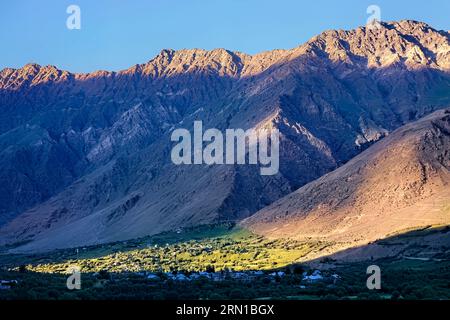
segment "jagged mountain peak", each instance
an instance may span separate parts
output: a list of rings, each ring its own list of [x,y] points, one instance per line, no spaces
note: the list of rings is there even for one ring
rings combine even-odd
[[[238,77],[254,75],[263,71],[275,64],[295,59],[303,55],[325,56],[332,62],[341,62],[355,64],[361,64],[366,67],[385,67],[401,63],[411,68],[416,68],[426,66],[444,70],[450,70],[449,37],[448,32],[435,30],[425,23],[411,20],[404,20],[397,22],[382,22],[379,28],[368,28],[364,26],[351,30],[328,30],[314,37],[304,44],[296,48],[288,50],[278,50],[267,51],[252,55],[231,51],[221,48],[211,50],[197,49],[184,49],[178,50],[164,49],[156,56],[146,63],[139,64],[119,72],[97,71],[89,73],[73,74],[67,71],[63,71],[53,66],[43,66],[33,63],[28,64],[19,69],[5,68],[0,73],[0,88],[10,88],[27,83],[34,84],[51,80],[57,81],[66,78],[71,75],[78,79],[88,79],[106,77],[111,77],[115,75],[132,75],[139,74],[155,78],[172,76],[177,74],[200,73],[213,73],[221,76]]]
[[[394,65],[404,65],[409,68],[418,68],[428,66],[438,69],[450,70],[450,58],[449,54],[450,38],[447,32],[436,30],[424,23],[410,20],[403,20],[399,22],[381,22],[378,28],[361,27],[351,30],[329,30],[324,32],[308,41],[305,45],[317,54],[326,54],[333,62],[359,63],[366,67],[388,67]]]

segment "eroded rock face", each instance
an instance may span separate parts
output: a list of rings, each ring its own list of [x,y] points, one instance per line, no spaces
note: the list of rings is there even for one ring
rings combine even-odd
[[[327,31],[292,50],[276,50],[253,55],[223,50],[164,50],[149,62],[118,72],[100,71],[88,74],[74,74],[51,66],[27,65],[20,69],[5,69],[0,72],[0,198],[0,225],[5,224],[0,233],[3,242],[33,239],[52,239],[55,246],[65,246],[136,237],[180,226],[211,222],[220,219],[240,219],[248,216],[293,190],[338,167],[396,128],[450,104],[449,34],[419,22],[402,21],[384,24],[378,29],[359,28],[351,31]],[[262,178],[254,166],[178,167],[170,163],[170,131],[177,127],[192,128],[193,120],[203,120],[204,126],[222,129],[274,126],[281,131],[280,174]]]
[[[392,235],[429,226],[450,224],[450,109],[437,111],[417,121],[401,127],[336,170],[306,185],[246,219],[243,224],[256,232],[273,237],[288,237],[330,242],[329,251],[319,253],[322,255],[385,238]]]

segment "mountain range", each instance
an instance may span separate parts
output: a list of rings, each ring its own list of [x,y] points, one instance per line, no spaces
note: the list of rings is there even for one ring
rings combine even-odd
[[[388,215],[409,215],[407,208],[437,197],[448,199],[448,114],[440,110],[450,106],[450,32],[436,30],[422,22],[405,21],[382,23],[379,29],[362,27],[350,31],[329,30],[293,49],[269,51],[253,55],[221,49],[164,50],[150,61],[119,72],[100,71],[87,74],[76,74],[49,66],[29,64],[19,69],[5,68],[0,74],[0,244],[16,244],[16,251],[46,250],[135,238],[177,228],[223,221],[241,221],[254,231],[276,237],[321,234],[344,243],[374,239],[400,228],[408,228],[420,224],[389,222],[366,235],[362,230]],[[277,128],[280,132],[280,172],[273,176],[260,176],[258,165],[173,165],[170,160],[170,133],[177,128],[191,129],[195,120],[202,120],[205,128]],[[433,219],[419,223],[446,223],[448,219]]]

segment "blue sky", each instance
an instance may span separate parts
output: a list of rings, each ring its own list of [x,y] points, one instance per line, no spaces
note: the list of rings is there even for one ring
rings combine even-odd
[[[148,61],[164,48],[180,49],[185,48],[224,48],[253,54],[265,50],[296,47],[318,33],[328,29],[350,29],[365,24],[368,16],[366,10],[369,5],[376,4],[381,8],[381,20],[386,21],[409,19],[424,21],[437,29],[449,30],[450,1],[446,0],[394,0],[385,1],[377,0],[311,0],[307,1],[283,0],[274,1],[258,0],[146,0],[45,0],[35,1],[13,0],[0,3],[0,69],[7,67],[20,67],[29,62],[55,65],[60,68],[76,72],[88,72],[100,69],[109,70],[120,70],[135,64]],[[73,3],[81,8],[81,30],[70,30],[66,28],[66,8]]]

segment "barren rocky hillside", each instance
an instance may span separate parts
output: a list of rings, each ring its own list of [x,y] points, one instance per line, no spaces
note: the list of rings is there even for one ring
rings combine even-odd
[[[258,212],[244,221],[243,225],[258,233],[273,237],[287,237],[328,241],[336,244],[328,248],[330,252],[367,243],[394,235],[429,226],[450,225],[450,109],[438,111],[418,121],[403,126],[350,161],[336,170],[306,185]]]

